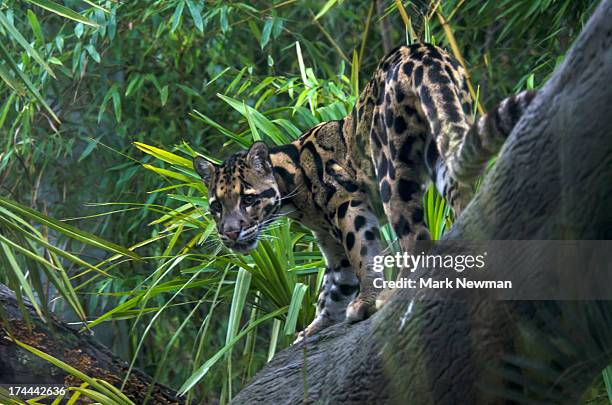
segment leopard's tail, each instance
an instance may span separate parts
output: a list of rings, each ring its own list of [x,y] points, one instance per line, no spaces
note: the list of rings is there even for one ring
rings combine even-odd
[[[532,101],[535,95],[535,91],[524,91],[518,94],[505,99],[492,110],[482,117],[473,125],[465,136],[464,140],[451,159],[447,162],[451,177],[463,184],[470,184],[475,178],[481,174],[486,164],[499,150]]]

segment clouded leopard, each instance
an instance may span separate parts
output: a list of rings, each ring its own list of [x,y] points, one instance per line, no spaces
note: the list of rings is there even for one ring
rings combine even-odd
[[[381,222],[390,222],[403,249],[409,251],[415,240],[430,238],[424,222],[422,198],[426,183],[432,180],[458,216],[473,195],[472,183],[488,160],[496,153],[533,98],[533,92],[524,92],[505,100],[475,123],[464,70],[456,60],[439,47],[427,43],[398,47],[381,61],[350,115],[341,120],[318,124],[290,144],[269,148],[262,142],[255,142],[249,150],[232,155],[219,166],[199,157],[194,158],[194,167],[208,187],[210,212],[216,222],[221,240],[229,247],[240,252],[247,252],[255,247],[262,229],[280,215],[286,213],[313,231],[326,261],[326,270],[318,301],[316,318],[300,335],[307,336],[344,319],[353,322],[366,318],[373,312],[377,291],[371,283],[375,275],[371,267],[372,257],[381,253],[379,229]]]

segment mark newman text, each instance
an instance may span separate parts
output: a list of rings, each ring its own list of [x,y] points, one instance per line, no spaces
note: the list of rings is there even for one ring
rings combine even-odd
[[[408,289],[419,288],[446,289],[510,289],[512,288],[512,281],[508,280],[470,280],[466,278],[462,278],[438,280],[431,278],[421,278],[417,279],[401,278],[391,281],[386,281],[380,277],[374,280],[374,288],[389,288],[393,289],[398,288],[410,288]]]

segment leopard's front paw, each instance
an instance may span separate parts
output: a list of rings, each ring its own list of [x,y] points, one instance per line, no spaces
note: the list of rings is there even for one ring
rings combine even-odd
[[[296,337],[292,344],[294,345],[304,340],[307,335],[306,333],[306,329],[304,329],[296,334]]]
[[[310,325],[296,335],[296,338],[293,343],[294,344],[298,343],[303,340],[308,336],[312,336],[329,325],[316,319]]]
[[[375,302],[371,302],[367,301],[357,298],[350,303],[347,308],[346,313],[346,318],[349,323],[353,323],[361,321],[366,319],[372,315],[376,311],[376,307]]]

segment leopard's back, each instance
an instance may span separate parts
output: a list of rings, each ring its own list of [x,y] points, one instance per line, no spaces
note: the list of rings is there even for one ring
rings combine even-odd
[[[428,182],[433,181],[439,191],[452,206],[457,214],[466,206],[473,194],[471,179],[480,174],[485,163],[499,148],[533,97],[533,93],[524,93],[507,99],[475,125],[472,101],[464,68],[447,52],[435,45],[419,43],[409,46],[398,47],[383,59],[362,94],[345,127],[351,162],[371,195],[376,194],[386,216],[400,238],[413,239],[428,239],[428,232],[423,219],[422,195]]]

